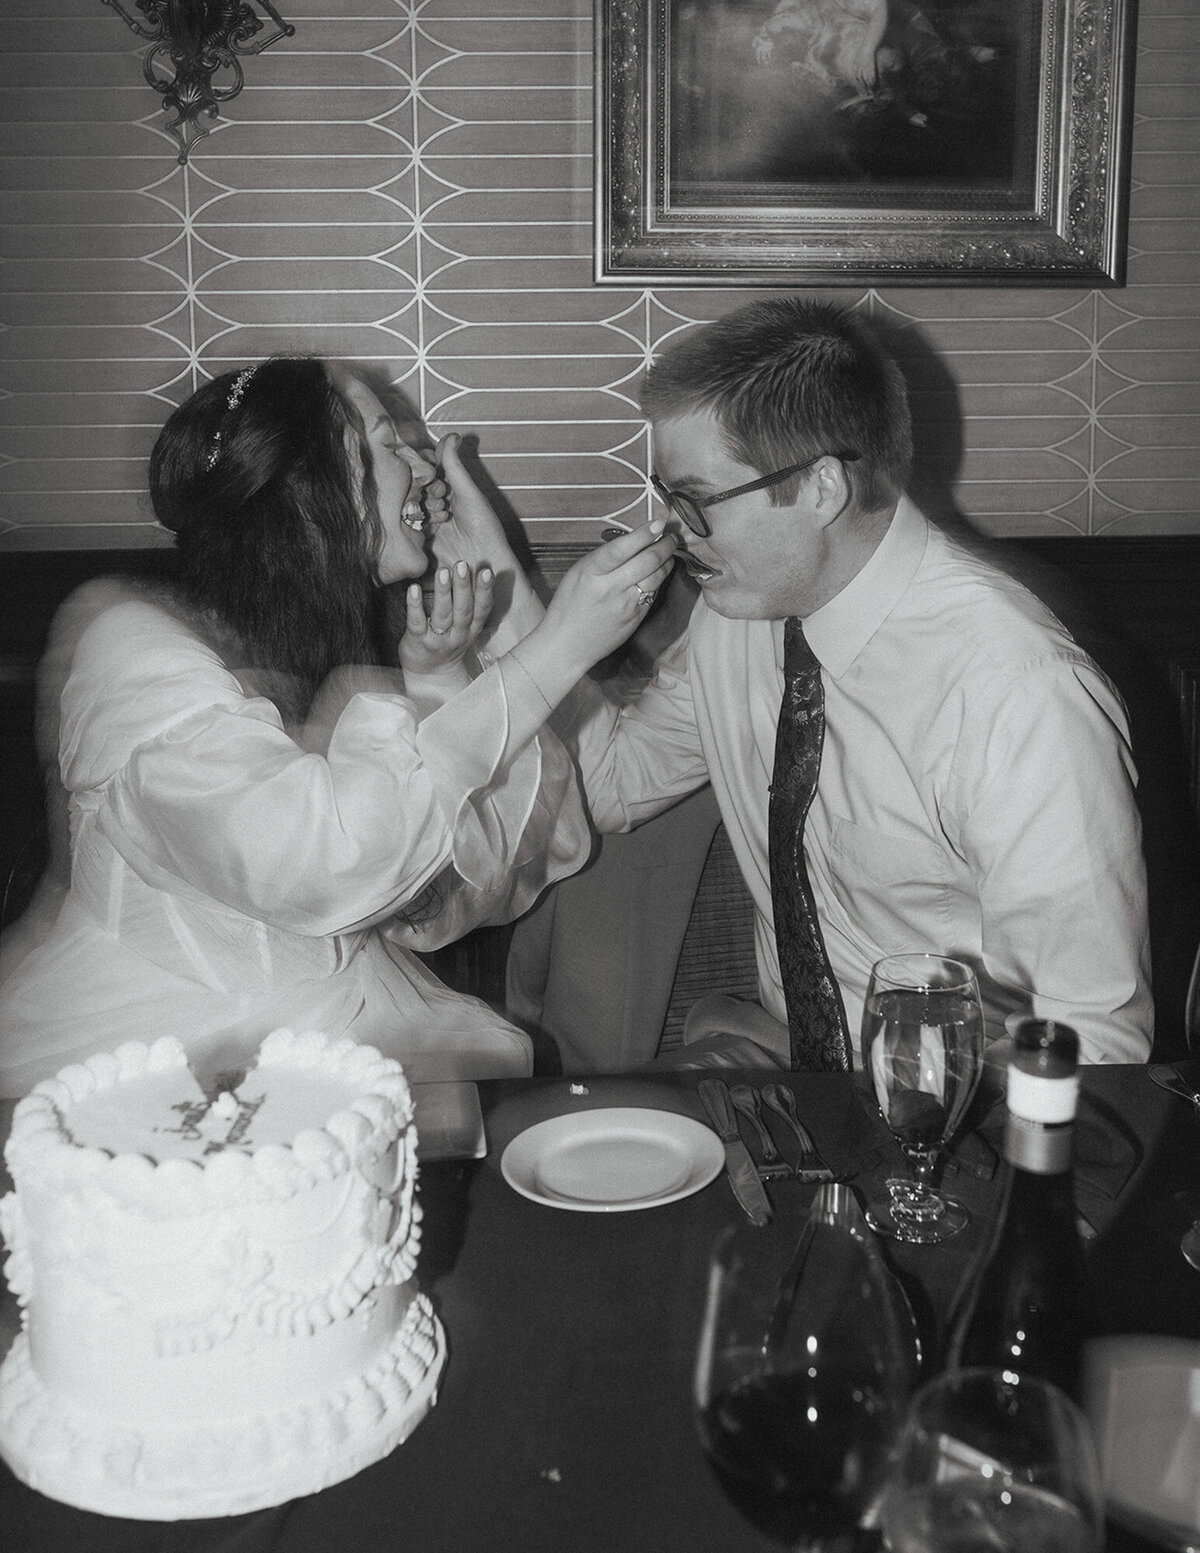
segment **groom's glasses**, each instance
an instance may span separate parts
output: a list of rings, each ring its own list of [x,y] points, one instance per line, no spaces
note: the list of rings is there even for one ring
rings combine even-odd
[[[651,483],[656,493],[674,514],[694,533],[700,537],[710,537],[712,530],[703,510],[738,496],[771,486],[807,469],[827,455],[819,452],[805,461],[791,465],[743,485],[707,497],[699,498],[669,488],[655,475],[651,474]],[[857,452],[841,451],[830,455],[846,463],[856,461],[860,456]]]

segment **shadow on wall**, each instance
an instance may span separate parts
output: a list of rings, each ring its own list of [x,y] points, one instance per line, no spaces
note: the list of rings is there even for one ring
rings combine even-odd
[[[1184,1020],[1189,981],[1200,938],[1200,838],[1191,797],[1191,773],[1179,708],[1164,667],[1140,642],[1128,622],[1114,618],[1110,601],[1102,600],[1046,550],[1105,543],[1086,536],[1055,541],[1008,541],[981,534],[957,505],[955,491],[965,452],[960,392],[944,361],[915,328],[872,319],[872,325],[899,364],[907,382],[914,421],[914,471],[909,493],[930,519],[963,544],[1020,580],[1056,614],[1070,632],[1117,685],[1128,709],[1138,780],[1137,794],[1148,874],[1150,930],[1157,1023],[1155,1054],[1167,1060],[1187,1054]]]

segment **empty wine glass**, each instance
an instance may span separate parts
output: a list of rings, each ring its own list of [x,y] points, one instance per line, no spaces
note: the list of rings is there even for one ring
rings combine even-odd
[[[730,1226],[719,1239],[711,1260],[705,1313],[695,1361],[695,1409],[699,1437],[715,1475],[743,1516],[772,1540],[799,1553],[863,1553],[878,1547],[878,1532],[867,1525],[878,1508],[888,1464],[916,1378],[919,1350],[911,1309],[887,1269],[851,1190],[844,1185],[821,1186],[806,1218],[782,1205],[770,1227]]]
[[[971,1219],[965,1206],[934,1189],[932,1181],[939,1152],[954,1134],[976,1090],[982,1072],[984,1033],[979,991],[974,972],[959,961],[923,952],[885,956],[872,969],[864,1006],[862,1044],[864,1066],[882,1117],[899,1143],[912,1172],[910,1177],[887,1180],[888,1202],[870,1207],[867,1218],[875,1230],[908,1243],[939,1243],[959,1232]]]
[[[1103,1542],[1103,1494],[1094,1446],[1084,1417],[1062,1392],[1048,1382],[1001,1370],[969,1369],[950,1371],[927,1384],[914,1397],[889,1480],[881,1518],[890,1553],[1097,1553]]]
[[[1148,1069],[1150,1079],[1166,1090],[1191,1102],[1197,1122],[1200,1122],[1200,1058],[1193,1057],[1172,1063],[1151,1063]],[[1194,1268],[1200,1271],[1200,1189],[1190,1188],[1173,1194],[1173,1204],[1187,1225],[1180,1239],[1180,1249],[1184,1258]],[[1196,1032],[1196,1044],[1193,1049],[1200,1051],[1200,957],[1198,957],[1189,988],[1187,1003],[1187,1028],[1190,1039]]]

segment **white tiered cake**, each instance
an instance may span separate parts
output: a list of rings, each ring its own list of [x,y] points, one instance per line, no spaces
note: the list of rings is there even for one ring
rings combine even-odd
[[[0,1203],[10,1284],[22,1307],[23,1327],[0,1371],[0,1452],[19,1478],[56,1499],[106,1514],[162,1520],[234,1514],[313,1492],[380,1459],[407,1436],[433,1402],[446,1351],[443,1330],[415,1281],[420,1211],[414,1197],[416,1137],[410,1093],[399,1064],[348,1040],[281,1030],[265,1039],[254,1067],[201,1089],[177,1040],[129,1044],[66,1068],[18,1104],[5,1156],[17,1189]]]

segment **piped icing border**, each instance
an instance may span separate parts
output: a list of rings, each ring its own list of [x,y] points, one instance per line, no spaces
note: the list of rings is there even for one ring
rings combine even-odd
[[[145,1519],[196,1518],[243,1513],[315,1491],[351,1476],[402,1442],[434,1403],[446,1355],[445,1335],[426,1295],[416,1295],[387,1350],[364,1373],[352,1377],[322,1395],[284,1409],[231,1421],[222,1428],[156,1425],[147,1432],[107,1425],[72,1408],[43,1387],[30,1361],[27,1336],[19,1336],[5,1364],[7,1384],[0,1396],[0,1414],[9,1464],[26,1483],[62,1501],[102,1513]]]

